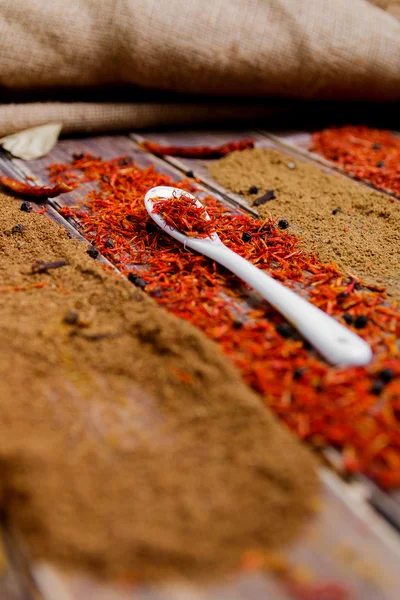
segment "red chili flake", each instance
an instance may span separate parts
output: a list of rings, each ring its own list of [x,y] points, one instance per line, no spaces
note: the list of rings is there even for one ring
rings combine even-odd
[[[362,472],[386,488],[400,488],[400,366],[398,340],[400,333],[400,312],[379,287],[371,289],[354,277],[340,271],[337,265],[320,263],[315,255],[306,252],[298,239],[271,219],[260,220],[237,210],[229,209],[211,196],[202,199],[215,231],[227,246],[310,300],[315,305],[353,328],[358,317],[367,317],[365,326],[356,330],[372,347],[375,357],[369,366],[343,369],[327,365],[298,334],[284,338],[279,331],[282,317],[259,297],[249,290],[237,277],[206,257],[189,250],[154,225],[144,206],[144,196],[150,188],[160,185],[171,185],[195,194],[196,189],[189,180],[173,181],[170,177],[156,171],[154,165],[143,169],[133,163],[120,167],[118,158],[106,161],[85,154],[72,164],[50,166],[51,179],[54,183],[65,182],[97,181],[99,188],[89,192],[77,207],[61,209],[63,214],[76,219],[84,236],[125,275],[133,273],[147,293],[171,313],[190,322],[204,332],[239,369],[245,382],[260,395],[265,403],[295,434],[320,448],[331,445],[341,451],[344,463],[350,472]],[[385,369],[389,373],[380,397],[371,389]],[[112,251],[106,246],[109,239],[115,241]],[[242,242],[245,233],[251,237],[251,243]]]
[[[167,199],[155,199],[153,206],[153,213],[161,215],[167,225],[176,230],[190,237],[211,237],[212,233],[215,231],[213,221],[208,217],[206,209],[202,206],[198,206],[195,200],[187,195],[183,194],[180,196],[173,196]]]
[[[245,139],[238,141],[231,142],[218,146],[199,146],[195,147],[179,146],[162,146],[154,142],[148,141],[144,141],[140,143],[140,146],[146,150],[158,156],[162,156],[167,155],[180,157],[213,159],[222,157],[234,151],[242,151],[242,150],[254,148],[254,139]]]
[[[296,600],[350,600],[351,596],[349,590],[339,583],[333,582],[327,582],[325,583],[293,583],[288,586],[288,590],[291,596]]]
[[[370,182],[377,188],[392,193],[400,198],[400,138],[393,135],[390,131],[374,129],[363,126],[346,126],[339,128],[332,127],[314,134],[312,140],[312,149],[338,165],[346,172],[358,179]]]
[[[191,374],[184,371],[180,369],[173,369],[174,374],[181,382],[191,384],[193,383],[193,378]]]
[[[65,193],[71,192],[73,188],[65,183],[61,182],[54,186],[35,186],[4,176],[0,176],[0,184],[7,189],[19,194],[40,199],[53,198]]]

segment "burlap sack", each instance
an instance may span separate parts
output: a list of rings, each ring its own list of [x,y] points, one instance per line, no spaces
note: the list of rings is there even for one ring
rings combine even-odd
[[[4,97],[41,90],[43,98],[53,99],[58,96],[58,102],[26,102],[0,105],[0,136],[21,128],[56,120],[63,120],[66,131],[110,129],[221,119],[269,113],[265,98],[400,100],[400,23],[392,16],[363,0],[1,0],[0,5],[0,78]],[[81,89],[113,85],[127,86],[123,102],[98,103],[94,94],[92,102],[64,102],[63,89]],[[162,91],[236,98],[211,109],[201,100],[181,105],[178,100],[164,104]],[[140,89],[160,90],[157,103],[138,101]],[[245,96],[258,99],[257,108],[240,103]]]

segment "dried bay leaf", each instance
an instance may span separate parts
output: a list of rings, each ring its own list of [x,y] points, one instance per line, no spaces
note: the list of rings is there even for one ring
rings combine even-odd
[[[62,128],[62,123],[51,123],[44,125],[31,128],[6,136],[0,139],[0,145],[15,157],[25,160],[33,160],[45,156],[56,144]]]

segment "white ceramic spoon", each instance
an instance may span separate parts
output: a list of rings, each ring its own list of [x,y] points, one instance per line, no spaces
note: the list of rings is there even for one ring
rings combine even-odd
[[[189,193],[176,188],[165,186],[157,186],[147,192],[145,198],[145,205],[148,212],[157,225],[174,238],[189,248],[203,254],[224,266],[257,291],[299,331],[320,353],[326,360],[335,365],[356,365],[360,366],[368,364],[373,356],[370,346],[361,338],[334,319],[277,281],[225,246],[215,232],[210,238],[200,238],[190,237],[168,226],[160,214],[153,213],[153,203],[155,199],[166,199],[184,194],[194,199],[199,207],[202,207],[201,203]]]

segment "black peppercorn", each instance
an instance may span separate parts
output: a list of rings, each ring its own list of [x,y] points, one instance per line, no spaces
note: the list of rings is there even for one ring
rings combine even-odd
[[[332,214],[335,215],[341,210],[338,208],[336,208],[332,210]]]
[[[28,213],[32,211],[32,207],[30,203],[28,202],[22,202],[20,208],[20,210],[24,212],[28,212]]]
[[[148,220],[150,221],[146,222],[146,232],[149,233],[154,233],[158,231],[158,227],[156,226],[152,220]],[[129,221],[129,217],[127,217],[128,219]]]
[[[242,240],[245,242],[250,242],[252,238],[250,233],[246,232],[245,231],[242,235]]]
[[[346,324],[351,325],[353,322],[353,318],[351,314],[347,313],[346,312],[343,316],[344,321],[345,319]]]
[[[349,294],[345,292],[340,292],[336,297],[337,302],[340,303],[344,300],[348,298]]]
[[[302,377],[306,370],[305,368],[298,368],[294,371],[293,376],[293,380],[297,381]]]
[[[374,381],[371,387],[370,390],[371,393],[376,395],[380,395],[384,388],[384,382],[380,380]]]
[[[108,241],[107,239],[104,245],[107,248],[114,248],[115,245],[113,240],[112,239],[108,239]]]
[[[76,161],[77,161],[83,158],[84,156],[84,154],[82,153],[73,153],[72,156],[73,160]]]
[[[253,185],[249,188],[249,194],[257,194],[259,190],[259,188],[257,186]]]
[[[289,221],[288,223],[287,219],[281,219],[278,221],[278,225],[280,229],[284,230],[288,228],[289,226]]]
[[[88,248],[87,253],[90,257],[94,259],[98,258],[98,257],[100,253],[98,249],[94,246],[92,245]]]
[[[117,162],[118,166],[122,166],[120,167],[126,166],[132,163],[132,158],[128,156],[122,158]]]
[[[235,330],[240,330],[243,326],[243,322],[239,320],[234,320],[232,323],[232,328]]]
[[[380,378],[384,383],[388,383],[394,378],[395,374],[393,370],[389,368],[384,368],[386,369],[382,369],[378,374]]]
[[[276,326],[276,330],[283,338],[288,339],[292,337],[293,337],[293,332],[294,334],[292,327],[287,323],[281,323]]]
[[[363,315],[360,315],[356,317],[354,324],[354,326],[358,329],[365,327],[368,321],[368,320],[367,316]]]
[[[189,170],[186,172],[186,176],[190,178],[194,178],[195,176],[193,170]]]
[[[144,289],[146,285],[146,284],[145,280],[136,274],[132,272],[131,271],[128,275],[128,280],[136,286],[142,289]]]
[[[381,168],[385,166],[385,162],[384,161],[380,161],[375,165],[379,168]]]
[[[77,312],[73,311],[70,311],[66,313],[63,319],[63,321],[65,324],[72,325],[76,325],[79,321],[79,316]]]

